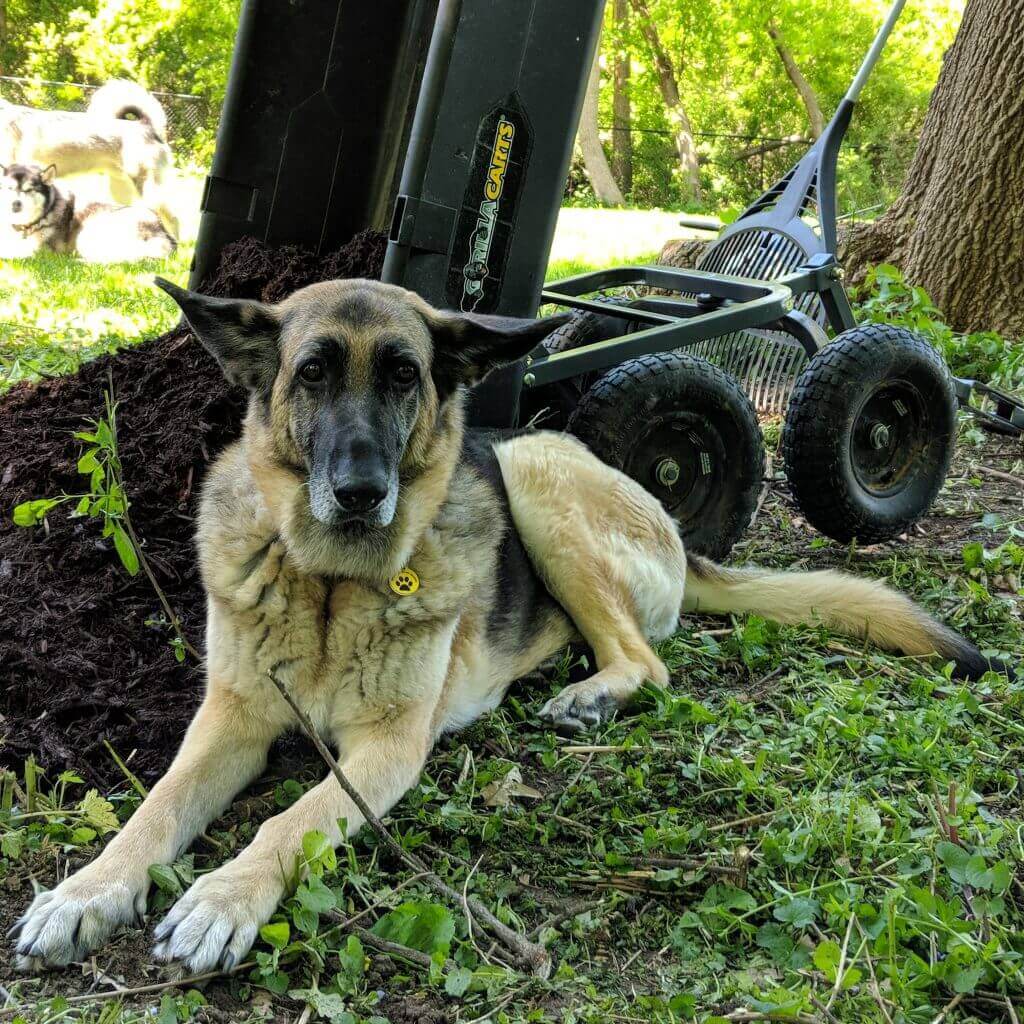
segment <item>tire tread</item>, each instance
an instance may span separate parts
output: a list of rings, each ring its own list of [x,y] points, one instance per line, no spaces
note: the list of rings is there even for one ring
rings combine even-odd
[[[865,324],[842,333],[818,353],[799,377],[791,396],[782,437],[783,458],[790,487],[801,511],[815,528],[837,540],[871,544],[900,535],[926,512],[928,506],[883,525],[855,500],[840,472],[840,463],[824,434],[834,417],[835,396],[850,386],[851,380],[867,377],[877,358],[875,346],[895,343],[947,379],[950,397],[953,393],[948,370],[939,352],[925,340],[907,329],[881,324]],[[932,501],[946,475],[952,453],[952,443],[946,449],[944,462],[938,469]]]

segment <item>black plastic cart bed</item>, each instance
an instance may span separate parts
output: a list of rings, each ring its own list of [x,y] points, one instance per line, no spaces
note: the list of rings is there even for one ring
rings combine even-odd
[[[533,316],[543,301],[578,311],[526,363],[488,379],[474,398],[476,423],[505,426],[532,419],[572,431],[660,497],[693,547],[721,557],[746,529],[762,484],[764,457],[757,412],[784,415],[785,472],[808,521],[833,538],[871,542],[898,535],[927,510],[945,479],[952,450],[958,405],[974,412],[988,429],[1024,434],[1024,404],[971,381],[953,379],[931,345],[901,328],[856,325],[836,258],[836,171],[838,150],[860,93],[905,3],[896,1],[827,130],[795,167],[722,232],[694,270],[625,266],[541,287],[604,3],[599,0],[539,0],[483,4],[466,0],[294,1],[284,10],[246,0],[213,167],[206,189],[192,284],[202,281],[224,244],[243,235],[328,249],[366,226],[390,232],[384,279],[416,290],[433,303],[481,313]],[[985,409],[970,407],[976,393]]]

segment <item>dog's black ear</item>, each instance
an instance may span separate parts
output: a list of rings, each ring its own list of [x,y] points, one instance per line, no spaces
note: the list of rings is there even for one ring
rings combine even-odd
[[[157,276],[154,283],[174,299],[197,338],[216,360],[228,380],[241,385],[254,392],[268,393],[278,372],[280,323],[274,307],[253,300],[214,298],[183,289]]]
[[[40,171],[40,179],[47,184],[51,184],[55,179],[57,175],[57,169],[55,164],[51,164]]]
[[[442,401],[460,385],[472,385],[484,378],[491,370],[515,362],[530,353],[550,333],[569,319],[569,314],[564,314],[535,320],[479,314],[434,311],[429,323],[434,341],[433,376]]]

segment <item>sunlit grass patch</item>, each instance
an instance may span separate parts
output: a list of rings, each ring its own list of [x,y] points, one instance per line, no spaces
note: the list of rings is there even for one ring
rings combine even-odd
[[[185,285],[193,247],[185,243],[168,259],[104,265],[88,264],[67,255],[45,253],[28,260],[7,260],[0,263],[0,391],[20,381],[74,372],[82,362],[168,330],[180,318],[177,309],[151,282],[157,274]]]

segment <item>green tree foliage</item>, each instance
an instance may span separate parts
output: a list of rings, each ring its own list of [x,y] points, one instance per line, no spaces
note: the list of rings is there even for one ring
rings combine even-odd
[[[25,0],[8,0],[8,38],[0,41],[0,56],[4,73],[99,84],[113,77],[128,77],[152,89],[198,95],[218,104],[223,97],[241,0]]]
[[[773,46],[766,25],[773,20],[828,118],[835,111],[889,6],[889,0],[647,0],[663,45],[673,62],[683,105],[697,135],[706,204],[712,208],[745,203],[766,183],[784,171],[802,151],[796,144],[742,159],[736,157],[759,142],[730,136],[781,138],[809,135],[806,111]],[[848,210],[885,202],[895,194],[909,162],[945,50],[952,41],[963,10],[963,0],[910,0],[860,103],[841,158],[842,204]],[[616,48],[627,48],[633,59],[631,83],[634,133],[634,176],[631,200],[638,205],[674,206],[687,201],[673,146],[672,125],[662,100],[651,52],[633,17],[624,39],[607,18],[602,50],[608,70]],[[612,125],[611,75],[602,76],[602,125]]]
[[[889,5],[889,0],[645,0],[663,49],[673,66],[682,108],[693,127],[700,156],[703,203],[711,209],[742,205],[793,162],[801,148],[795,144],[743,156],[763,140],[808,135],[807,113],[767,33],[772,21],[827,117],[835,110]],[[132,77],[152,89],[201,95],[216,106],[223,97],[240,0],[7,0],[6,38],[0,38],[0,71],[62,81],[101,82],[112,76]],[[841,159],[842,208],[861,209],[892,199],[909,162],[945,48],[952,42],[965,0],[910,0],[882,61],[868,85]],[[688,204],[692,191],[679,164],[675,135],[679,115],[667,111],[650,43],[635,12],[622,26],[608,13],[602,45],[601,125],[612,125],[612,67],[616,51],[630,55],[634,178],[627,198],[635,205],[673,207]],[[585,179],[576,168],[569,191],[577,203],[593,202]],[[209,139],[199,140],[198,156],[208,155]]]

